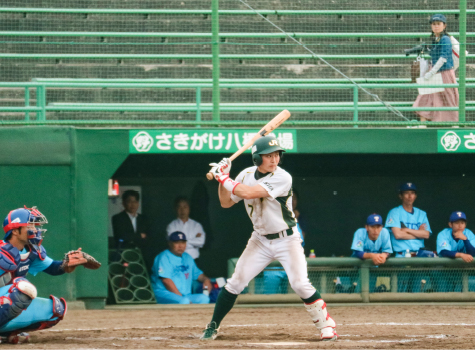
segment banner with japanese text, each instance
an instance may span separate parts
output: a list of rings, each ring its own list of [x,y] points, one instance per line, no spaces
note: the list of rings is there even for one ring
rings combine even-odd
[[[438,130],[438,152],[449,152],[464,153],[475,152],[475,135],[473,130],[469,131],[449,130]]]
[[[193,129],[167,129],[145,130],[129,130],[129,152],[134,153],[234,153],[250,140],[257,132],[256,130],[238,129],[226,129],[221,131],[214,129]],[[269,134],[276,137],[281,147],[288,152],[297,152],[297,139],[295,130],[288,130],[282,129]]]

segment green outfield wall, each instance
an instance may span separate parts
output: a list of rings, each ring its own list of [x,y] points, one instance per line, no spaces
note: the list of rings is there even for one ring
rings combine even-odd
[[[107,182],[109,178],[118,179],[121,185],[137,185],[142,187],[142,210],[152,221],[153,248],[159,251],[165,247],[165,227],[174,217],[172,205],[175,196],[183,194],[192,198],[192,217],[203,222],[210,241],[202,252],[199,264],[209,276],[226,276],[227,260],[240,255],[250,234],[251,224],[240,204],[228,210],[220,208],[216,191],[216,184],[205,179],[209,163],[230,154],[224,149],[214,153],[205,152],[205,148],[177,152],[131,153],[131,143],[136,132],[151,130],[103,129],[39,126],[35,127],[5,127],[0,129],[0,214],[4,217],[12,208],[37,205],[49,220],[44,245],[52,258],[59,259],[70,249],[81,247],[106,264],[107,260],[108,199]],[[363,225],[365,217],[375,211],[386,217],[388,210],[398,205],[397,186],[403,181],[413,181],[420,188],[416,206],[427,212],[434,233],[428,242],[429,248],[435,248],[435,235],[444,228],[450,211],[461,210],[466,212],[470,223],[475,216],[474,182],[475,166],[473,161],[471,129],[394,129],[342,128],[338,129],[294,129],[294,151],[286,153],[283,166],[294,176],[294,186],[300,193],[300,210],[307,220],[306,250],[315,249],[317,256],[349,256],[352,236],[355,230]],[[39,275],[30,279],[38,286],[39,295],[55,294],[71,300],[84,299],[90,307],[101,307],[107,295],[107,268],[91,271],[80,268],[74,274],[57,277]],[[233,163],[232,175],[250,164],[250,154],[244,154]],[[197,135],[235,132],[230,129],[195,128]],[[171,133],[178,129],[151,129],[161,135]],[[151,148],[156,147],[156,135]]]

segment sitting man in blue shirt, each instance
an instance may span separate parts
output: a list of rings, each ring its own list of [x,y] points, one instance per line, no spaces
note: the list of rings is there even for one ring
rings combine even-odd
[[[210,281],[196,265],[194,260],[189,254],[185,252],[186,246],[186,234],[177,231],[169,234],[169,248],[161,253],[155,258],[152,270],[152,286],[156,297],[157,303],[164,304],[206,304],[210,302],[209,296],[204,294],[192,294],[192,283],[195,279],[203,283],[204,290],[207,286],[209,292],[213,289]]]
[[[465,213],[459,211],[451,213],[449,220],[449,227],[441,231],[437,237],[437,253],[442,257],[459,258],[468,263],[473,261],[473,256],[475,256],[475,236],[473,232],[466,228],[466,217]]]
[[[399,196],[403,204],[393,209],[388,213],[385,226],[390,231],[392,247],[396,254],[396,258],[405,257],[406,251],[414,255],[418,253],[419,249],[424,247],[424,239],[428,239],[432,233],[430,227],[427,216],[425,212],[413,206],[414,202],[417,197],[416,193],[417,189],[413,183],[405,183],[400,187]]]
[[[383,227],[383,220],[381,216],[377,214],[371,214],[367,219],[365,227],[359,229],[355,232],[351,249],[353,250],[352,257],[357,257],[363,260],[366,259],[371,259],[375,265],[379,265],[385,263],[388,256],[393,252],[390,240],[390,235],[387,229]]]

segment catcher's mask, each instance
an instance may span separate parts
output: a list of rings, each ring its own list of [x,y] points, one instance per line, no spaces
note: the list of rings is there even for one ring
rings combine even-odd
[[[42,229],[42,225],[49,223],[46,218],[36,207],[28,208],[25,206],[24,208],[20,208],[13,210],[8,214],[3,223],[3,227],[5,234],[4,240],[8,240],[11,236],[12,230],[33,224],[35,225],[35,229],[28,229],[28,240],[35,248],[40,246],[43,239],[43,234],[48,230]]]
[[[263,161],[261,155],[266,154],[272,153],[279,150],[280,158],[279,164],[281,164],[283,155],[284,149],[280,147],[277,139],[273,136],[265,136],[256,140],[252,148],[252,158],[254,165],[259,166],[261,165]]]

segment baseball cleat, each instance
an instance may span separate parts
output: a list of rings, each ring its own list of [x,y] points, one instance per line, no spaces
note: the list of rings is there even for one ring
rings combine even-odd
[[[337,334],[335,329],[331,327],[327,327],[322,329],[321,330],[321,334],[320,336],[322,341],[334,341],[338,339],[338,334]]]
[[[207,325],[205,331],[204,329],[203,334],[200,338],[200,340],[215,340],[218,335],[219,328],[216,323],[217,322],[212,321]]]
[[[28,333],[23,332],[18,334],[14,333],[11,334],[7,336],[0,336],[0,343],[18,344],[27,343],[29,342],[30,337],[29,333]]]

